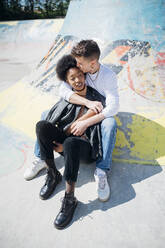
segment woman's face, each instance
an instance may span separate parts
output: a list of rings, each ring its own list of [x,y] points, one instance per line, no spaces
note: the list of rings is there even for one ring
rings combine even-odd
[[[66,80],[71,86],[75,91],[80,91],[84,89],[85,85],[85,78],[84,74],[80,69],[75,67],[76,68],[70,68],[68,71],[66,76],[67,80]]]

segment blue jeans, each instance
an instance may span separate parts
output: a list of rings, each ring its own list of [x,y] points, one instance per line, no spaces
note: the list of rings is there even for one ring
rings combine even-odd
[[[111,166],[112,160],[112,153],[115,145],[116,137],[117,126],[116,121],[114,117],[111,117],[104,119],[101,124],[102,143],[103,155],[103,156],[102,160],[96,161],[96,168],[99,168],[103,170],[109,170]]]
[[[115,120],[114,117],[110,117],[105,119],[104,119],[101,124],[102,142],[103,156],[102,160],[96,161],[96,168],[99,168],[103,170],[109,170],[111,165],[112,159],[112,153],[115,145],[116,137],[117,125]],[[40,158],[40,149],[37,139],[36,141],[34,151],[35,156],[39,158]],[[41,116],[41,120],[44,120],[48,112],[48,110],[46,111],[44,111]]]
[[[40,158],[41,157],[40,153],[40,149],[38,141],[36,140],[34,148],[34,153],[36,157]],[[46,117],[48,112],[50,111],[48,110],[44,111],[41,115],[41,120],[45,120]]]

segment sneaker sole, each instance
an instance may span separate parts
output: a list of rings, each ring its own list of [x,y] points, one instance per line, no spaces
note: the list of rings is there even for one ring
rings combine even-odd
[[[97,199],[101,202],[106,202],[110,199],[110,195],[108,198],[104,199],[99,198]]]
[[[54,222],[54,227],[58,229],[59,230],[61,230],[65,228],[65,226],[66,228],[68,224],[72,221],[74,213],[75,213],[75,210],[78,204],[78,200],[75,205],[74,210],[71,216],[67,221],[68,222],[66,222],[61,226],[57,226]]]

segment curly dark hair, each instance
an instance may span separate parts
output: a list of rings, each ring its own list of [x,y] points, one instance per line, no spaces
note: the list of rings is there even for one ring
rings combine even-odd
[[[82,56],[86,58],[90,58],[95,59],[95,58],[99,60],[100,54],[100,49],[98,45],[95,41],[91,40],[81,40],[77,45],[72,48],[71,54],[75,57],[80,57]]]
[[[66,81],[66,77],[67,73],[70,68],[74,68],[76,67],[77,69],[77,63],[75,58],[71,55],[65,55],[57,62],[56,71],[57,75],[60,80],[65,81]]]

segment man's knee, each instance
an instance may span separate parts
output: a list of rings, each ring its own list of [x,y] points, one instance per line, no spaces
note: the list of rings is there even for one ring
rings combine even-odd
[[[104,132],[109,133],[113,131],[116,131],[117,127],[117,125],[116,121],[114,117],[111,117],[104,119],[101,124],[102,130]]]

